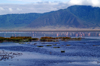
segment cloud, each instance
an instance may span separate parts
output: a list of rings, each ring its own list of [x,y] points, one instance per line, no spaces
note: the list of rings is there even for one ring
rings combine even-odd
[[[27,3],[38,2],[43,2],[45,0],[7,0],[9,1],[18,2]]]
[[[33,3],[33,1],[38,3],[24,4],[1,4],[0,7],[0,15],[5,14],[9,14],[24,13],[43,13],[47,12],[54,11],[61,9],[64,9],[70,6],[75,5],[90,5],[94,7],[97,6],[95,7],[100,7],[100,0],[71,0],[64,2],[65,1],[61,2],[56,1],[54,2],[47,1],[45,0],[46,1],[40,0],[17,0],[20,1],[24,1],[22,2],[27,1],[27,2],[32,1]]]
[[[100,7],[100,0],[70,0],[69,3],[71,5],[90,5],[96,7],[94,6],[99,7]]]
[[[0,9],[2,9],[3,10],[4,8],[4,11],[0,11],[0,15],[5,14],[10,14],[23,13],[43,13],[57,10],[65,8],[69,7],[68,6],[66,3],[62,3],[54,2],[55,3],[47,2],[36,2],[38,3],[28,4],[4,4],[2,5],[1,3],[0,7],[3,7],[1,8]]]
[[[7,0],[10,1],[16,1],[19,2],[17,1],[22,2],[65,2],[69,0]]]
[[[4,8],[0,7],[0,10],[4,10]]]
[[[95,6],[100,6],[100,0],[90,0],[92,1],[92,5]]]
[[[21,11],[23,9],[17,8],[18,11]]]
[[[82,4],[82,0],[71,0],[68,2],[72,5],[80,4],[81,5]]]
[[[9,11],[12,12],[14,10],[11,8],[9,8]]]

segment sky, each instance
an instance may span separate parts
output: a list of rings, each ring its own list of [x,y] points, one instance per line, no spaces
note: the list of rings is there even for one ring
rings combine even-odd
[[[3,4],[26,4],[30,3],[43,2],[68,2],[70,0],[0,0],[0,3]]]
[[[14,14],[29,13],[43,13],[47,12],[54,11],[61,9],[64,9],[70,6],[75,5],[89,5],[95,7],[100,7],[100,0],[0,0],[0,15],[9,14]]]

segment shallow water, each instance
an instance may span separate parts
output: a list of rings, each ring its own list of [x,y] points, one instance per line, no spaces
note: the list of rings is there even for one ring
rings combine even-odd
[[[100,39],[98,31],[96,34],[98,35],[94,35],[95,33],[90,34],[93,36],[86,36],[88,35],[82,36],[81,37],[84,38],[80,41],[67,41],[51,42],[39,42],[41,41],[33,42],[16,43],[10,42],[6,42],[0,43],[0,51],[4,50],[6,52],[23,53],[22,54],[21,56],[14,56],[14,58],[6,59],[1,60],[0,63],[1,66],[100,66]],[[24,35],[29,36],[29,35],[33,37],[40,37],[44,35],[44,33],[40,33],[42,34],[38,36],[39,33],[32,32],[30,33],[25,33],[21,35]],[[52,37],[57,36],[56,33],[52,34],[47,32],[46,34],[45,32],[45,36],[49,36],[51,35]],[[60,35],[65,36],[66,36],[65,32],[61,33],[60,31],[59,36],[62,36]],[[72,34],[74,35],[69,35],[67,36],[77,37],[74,34],[70,32],[70,33],[67,34]],[[13,34],[11,33],[7,34],[6,32],[6,36],[10,37]],[[66,51],[63,53],[61,53],[61,51]],[[19,36],[19,33],[15,33],[16,35],[18,34]],[[44,46],[42,47],[37,47],[39,46]],[[55,48],[55,47],[59,47],[60,48]],[[88,32],[85,34],[89,33],[91,32]],[[81,35],[77,36],[78,37],[80,37],[80,36]],[[77,31],[75,34],[77,33],[78,35]],[[32,35],[35,34],[35,36]]]

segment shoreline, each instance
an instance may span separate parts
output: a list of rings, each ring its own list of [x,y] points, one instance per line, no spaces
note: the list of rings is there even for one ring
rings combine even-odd
[[[23,30],[0,30],[0,32],[100,32],[100,29],[70,29],[62,30],[58,30],[52,29],[54,30],[37,30],[39,29],[35,30],[29,30],[31,29],[27,30],[29,29],[25,30],[21,29]]]

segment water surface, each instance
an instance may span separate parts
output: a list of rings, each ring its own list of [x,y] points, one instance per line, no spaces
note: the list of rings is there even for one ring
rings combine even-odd
[[[100,32],[2,32],[1,31],[0,36],[4,37],[19,36],[26,36],[37,37],[39,38],[44,36],[59,37],[79,37],[83,38],[82,40],[78,41],[66,41],[50,42],[39,42],[41,41],[33,42],[16,43],[12,42],[6,42],[0,43],[0,51],[2,54],[2,51],[9,52],[18,53],[22,53],[22,55],[18,56],[15,55],[14,58],[10,59],[4,59],[0,61],[0,65],[5,66],[100,66],[100,39],[99,35],[100,37]],[[60,52],[62,51],[66,51],[64,53]],[[37,47],[39,46],[44,46],[42,47]],[[60,48],[55,48],[55,47],[59,47]]]

